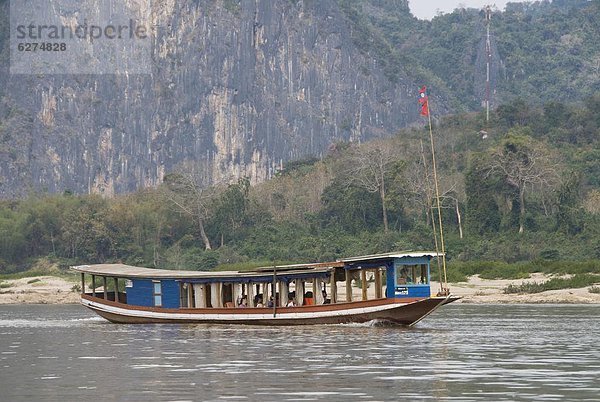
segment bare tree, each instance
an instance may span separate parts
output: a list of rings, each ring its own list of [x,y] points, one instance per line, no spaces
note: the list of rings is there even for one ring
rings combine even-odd
[[[519,233],[524,233],[525,210],[525,195],[527,190],[537,188],[542,192],[555,187],[559,182],[559,164],[553,154],[546,145],[527,136],[512,134],[500,146],[492,151],[490,164],[487,176],[497,172],[503,176],[507,184],[518,191],[520,208],[519,223]]]
[[[423,142],[420,140],[420,150],[413,149],[411,153],[407,158],[413,159],[404,175],[407,184],[409,198],[412,204],[418,206],[421,212],[425,211],[426,223],[429,227],[435,219],[433,212],[436,207],[435,198],[435,192],[432,174],[426,154]],[[461,174],[442,172],[440,183],[441,188],[440,199],[441,207],[445,209],[450,209],[455,212],[460,238],[463,239],[462,217],[459,205],[465,196],[464,181]]]
[[[348,161],[346,168],[347,185],[354,185],[372,193],[378,192],[381,198],[382,216],[385,233],[389,230],[387,211],[386,192],[386,182],[391,173],[397,168],[397,158],[393,149],[389,144],[382,141],[374,141],[355,148]]]
[[[441,207],[454,210],[456,216],[460,239],[463,239],[462,216],[460,210],[459,204],[459,200],[456,195],[456,192],[453,186],[451,189],[441,195],[440,194],[441,202]],[[452,204],[448,206],[448,202],[444,203],[445,200],[449,200]]]
[[[183,166],[177,171],[165,176],[164,181],[165,194],[169,201],[182,213],[187,215],[194,220],[198,227],[201,239],[206,250],[212,249],[210,241],[206,233],[204,223],[209,215],[209,206],[214,197],[218,192],[218,183],[210,183],[212,182],[203,165],[190,165]]]
[[[432,221],[432,217],[431,213],[434,199],[434,191],[431,174],[425,155],[424,146],[422,141],[420,141],[420,151],[414,150],[409,167],[406,171],[405,175],[405,179],[408,184],[407,188],[409,191],[408,195],[412,205],[417,205],[419,209],[418,213],[425,211],[426,223],[429,227]]]
[[[287,173],[286,171],[270,180],[257,184],[250,189],[250,196],[252,200],[267,209],[276,220],[303,221],[307,213],[314,214],[322,209],[321,198],[324,191],[333,179],[333,173],[324,162],[317,162],[311,168],[309,172],[295,172]]]

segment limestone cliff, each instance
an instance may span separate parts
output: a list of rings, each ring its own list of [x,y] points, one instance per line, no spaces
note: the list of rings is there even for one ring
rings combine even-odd
[[[167,0],[153,2],[151,14],[154,31],[148,75],[9,75],[7,66],[8,28],[4,22],[0,34],[0,198],[18,196],[32,189],[54,192],[69,190],[79,193],[96,192],[110,195],[160,183],[164,175],[184,161],[208,161],[212,178],[248,176],[254,181],[266,180],[284,161],[324,154],[330,145],[339,141],[359,141],[388,135],[418,119],[415,101],[417,84],[402,75],[392,83],[384,74],[376,59],[358,50],[353,43],[351,26],[335,1],[245,0]],[[7,15],[8,1],[0,1],[0,14]],[[46,12],[52,12],[52,0],[48,0]]]

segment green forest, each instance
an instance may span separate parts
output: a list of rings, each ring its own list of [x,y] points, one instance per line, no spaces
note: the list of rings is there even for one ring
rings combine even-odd
[[[494,53],[493,83],[495,92],[490,123],[480,111],[483,87],[481,50],[484,45],[484,17],[480,9],[460,9],[425,22],[412,16],[406,0],[371,0],[362,2],[337,0],[351,27],[350,35],[360,50],[376,58],[391,81],[427,83],[432,105],[442,207],[451,280],[475,273],[490,277],[518,277],[534,271],[600,273],[600,45],[600,1],[560,0],[509,4],[504,12],[493,11],[491,28]],[[32,193],[24,199],[0,201],[0,274],[27,270],[45,260],[65,268],[72,264],[120,261],[130,264],[175,269],[238,269],[276,262],[326,261],[345,256],[400,250],[433,249],[432,225],[434,198],[428,128],[424,119],[418,127],[403,129],[390,138],[362,144],[334,143],[324,158],[289,162],[272,180],[251,186],[248,179],[206,186],[203,166],[190,164],[168,174],[160,187],[107,198],[95,195]],[[0,42],[6,27],[0,19]],[[440,118],[450,109],[462,112]],[[0,138],[0,147],[11,146]]]
[[[600,16],[600,2],[583,0],[548,0],[525,3],[508,3],[504,10],[492,9],[490,28],[492,55],[491,63],[492,103],[493,107],[522,98],[537,106],[553,101],[576,102],[600,92]],[[370,0],[366,1],[338,0],[352,28],[351,36],[360,50],[377,59],[391,81],[400,82],[408,78],[419,83],[427,83],[435,95],[444,101],[451,111],[479,110],[485,92],[486,69],[485,46],[486,35],[485,14],[481,9],[460,8],[451,13],[438,15],[430,21],[412,17],[407,0]]]
[[[205,185],[202,165],[186,165],[166,176],[161,186],[111,198],[89,195],[31,193],[26,199],[0,201],[0,272],[4,274],[29,269],[41,260],[53,262],[64,268],[81,263],[120,262],[142,266],[193,270],[238,269],[276,262],[328,261],[347,256],[402,250],[433,249],[432,222],[434,200],[429,132],[424,119],[422,126],[401,130],[389,139],[373,141],[361,145],[344,143],[333,145],[324,159],[289,162],[272,180],[252,186],[246,178],[227,184]],[[573,106],[555,102],[536,107],[520,100],[496,108],[488,125],[482,112],[448,116],[434,124],[438,173],[451,281],[475,273],[490,277],[519,276],[534,271],[544,270],[579,273],[600,272],[600,95]]]

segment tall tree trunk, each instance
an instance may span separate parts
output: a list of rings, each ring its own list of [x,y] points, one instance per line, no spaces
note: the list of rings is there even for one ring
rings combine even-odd
[[[384,228],[384,232],[388,233],[388,221],[386,204],[385,199],[385,187],[384,182],[382,177],[382,180],[380,188],[380,193],[382,204],[382,211]]]
[[[56,256],[55,240],[54,239],[53,232],[51,229],[50,233],[52,248],[54,257],[55,256]]]
[[[162,226],[162,222],[160,220],[157,224],[155,236],[153,244],[153,264],[154,268],[159,268],[160,264],[160,256],[159,252],[161,235]]]
[[[459,232],[460,239],[463,239],[463,232],[462,227],[461,216],[459,208],[459,203],[457,198],[455,201],[455,205],[457,220],[458,224]]]
[[[525,210],[524,198],[525,186],[526,185],[521,185],[519,188],[520,211],[519,226],[519,232],[521,235],[524,231]]]
[[[205,250],[210,250],[212,249],[209,238],[207,236],[204,228],[203,219],[200,217],[198,217],[198,221],[200,232],[201,237],[205,247]]]
[[[427,226],[430,226],[435,219],[433,210],[434,206],[433,197],[431,197],[428,193],[426,196],[426,220]]]

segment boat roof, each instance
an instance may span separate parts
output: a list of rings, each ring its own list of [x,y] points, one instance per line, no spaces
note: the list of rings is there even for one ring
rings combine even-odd
[[[298,264],[278,265],[259,267],[249,271],[244,272],[252,272],[254,271],[259,272],[273,272],[275,268],[278,271],[285,271],[301,269],[321,268],[325,267],[328,268],[339,267],[343,267],[344,263],[340,261],[333,262],[313,263]]]
[[[70,267],[72,270],[84,273],[102,276],[116,276],[124,278],[145,278],[192,279],[223,278],[240,278],[265,277],[265,275],[271,275],[274,271],[293,275],[318,274],[328,272],[339,263],[333,263],[328,265],[318,264],[305,264],[281,266],[259,268],[252,271],[196,271],[157,269],[132,266],[124,264],[104,264],[82,265]]]
[[[343,258],[333,262],[299,264],[264,266],[248,271],[200,271],[178,270],[146,268],[117,263],[113,264],[97,264],[72,266],[71,269],[78,272],[102,276],[115,276],[126,278],[205,279],[211,278],[215,279],[222,278],[263,278],[267,275],[271,275],[275,272],[292,276],[298,276],[310,274],[325,274],[334,268],[343,267],[348,263],[369,262],[399,258],[407,258],[434,257],[439,255],[435,252],[425,251],[411,252],[395,252],[380,254],[366,255],[357,257]]]
[[[381,254],[376,254],[360,256],[356,257],[344,258],[338,260],[345,263],[356,262],[369,261],[390,259],[399,258],[397,259],[408,258],[414,258],[431,257],[442,256],[442,254],[434,251],[408,251],[404,252],[393,252]]]

